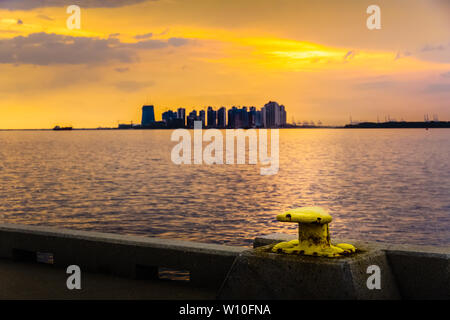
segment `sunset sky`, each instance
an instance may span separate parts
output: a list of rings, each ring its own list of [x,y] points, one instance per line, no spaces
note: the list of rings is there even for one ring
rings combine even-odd
[[[270,99],[286,105],[289,121],[320,121],[329,125],[347,124],[350,114],[354,120],[377,121],[389,116],[398,120],[423,120],[424,114],[438,114],[440,120],[450,120],[450,0],[328,0],[316,1],[286,0],[15,0],[0,0],[0,128],[49,128],[58,124],[78,127],[116,126],[118,121],[140,123],[140,108],[145,103],[155,104],[157,120],[164,110],[184,107],[188,109],[240,105],[261,107]],[[81,30],[71,30],[66,28],[66,7],[73,4],[81,6]],[[381,7],[382,30],[367,30],[367,7],[374,3]]]

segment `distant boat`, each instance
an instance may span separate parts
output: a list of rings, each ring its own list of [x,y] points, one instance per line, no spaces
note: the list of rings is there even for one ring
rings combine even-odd
[[[64,127],[56,126],[52,129],[55,131],[66,131],[74,129],[71,127]]]

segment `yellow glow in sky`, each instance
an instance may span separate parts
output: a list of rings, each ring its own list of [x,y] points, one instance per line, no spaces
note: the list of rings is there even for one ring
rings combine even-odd
[[[50,128],[58,124],[79,127],[116,126],[118,122],[140,121],[140,107],[148,102],[155,105],[157,120],[165,110],[184,107],[188,109],[240,105],[261,107],[271,99],[286,105],[289,121],[319,121],[331,125],[346,123],[350,115],[359,120],[375,121],[377,116],[420,121],[424,114],[438,114],[441,120],[450,120],[450,32],[447,5],[439,0],[409,1],[407,11],[403,0],[379,2],[382,12],[382,30],[371,31],[366,28],[366,4],[362,1],[324,1],[320,4],[310,1],[271,1],[267,0],[225,1],[201,0],[115,1],[116,6],[108,7],[103,0],[90,1],[95,7],[83,7],[84,0],[78,0],[81,7],[81,30],[69,30],[66,26],[66,6],[47,7],[45,0],[39,5],[30,0],[22,0],[20,10],[14,10],[9,0],[0,5],[0,128]]]

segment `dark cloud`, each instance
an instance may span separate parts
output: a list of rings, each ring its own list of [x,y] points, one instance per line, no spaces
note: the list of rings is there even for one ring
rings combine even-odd
[[[127,72],[131,69],[127,67],[123,67],[125,68],[116,68],[114,69],[116,72],[123,73]]]
[[[445,93],[449,94],[450,92],[450,84],[446,83],[435,83],[426,87],[425,90],[426,93]]]
[[[427,45],[421,48],[416,54],[417,57],[423,60],[431,61],[435,62],[444,63],[450,63],[450,45],[446,45],[440,44],[442,45],[434,45],[436,46]]]
[[[54,21],[54,19],[43,14],[40,14],[36,16],[41,19],[50,21]]]
[[[440,51],[445,50],[445,46],[443,45],[426,45],[419,51],[423,52]]]
[[[101,39],[82,37],[76,37],[53,34],[41,33],[35,33],[26,37],[20,36],[10,39],[6,39],[0,40],[0,63],[27,64],[42,65],[96,63],[112,60],[117,60],[121,62],[132,62],[134,55],[131,50],[121,47],[119,41],[115,39],[109,39],[105,40]]]
[[[397,52],[396,56],[395,56],[394,60],[396,60],[400,59],[404,57],[408,57],[412,55],[411,52],[407,51],[403,51],[405,52]]]
[[[26,37],[20,36],[10,39],[4,39],[0,40],[0,63],[17,64],[51,65],[54,64],[89,64],[102,63],[113,60],[125,63],[135,61],[137,58],[136,50],[145,50],[158,49],[170,47],[177,47],[189,43],[189,40],[180,38],[173,38],[166,40],[147,40],[134,43],[124,43],[115,38],[102,39],[96,38],[66,36],[62,35],[42,33],[34,33]]]
[[[138,49],[158,49],[167,47],[169,45],[167,41],[157,40],[144,40],[136,43],[124,44],[124,46],[131,47]]]
[[[145,49],[157,49],[164,48],[172,46],[172,47],[176,47],[183,46],[189,44],[191,40],[183,38],[170,38],[167,40],[145,40],[134,43],[123,44],[121,45],[128,48]]]
[[[444,78],[449,78],[450,80],[450,71],[448,72],[446,72],[440,75]]]
[[[20,19],[18,19],[17,22],[18,25],[22,25],[23,23],[24,22]]]
[[[346,61],[349,60],[353,59],[355,56],[356,54],[357,56],[357,52],[356,52],[352,50],[350,51],[348,51],[345,55],[343,59]]]
[[[133,38],[140,40],[143,39],[147,39],[152,37],[153,35],[153,33],[145,33],[147,34],[137,35]]]
[[[176,47],[183,46],[188,44],[190,40],[183,38],[170,38],[169,40],[168,38],[168,43],[171,45]]]
[[[0,0],[0,9],[15,10],[30,10],[38,8],[49,7],[65,7],[71,5],[78,5],[83,8],[112,8],[119,7],[141,3],[149,1],[158,1],[156,0]]]
[[[409,51],[397,52],[396,57],[395,55],[394,61],[406,57],[413,56],[417,58],[425,61],[429,61],[441,63],[450,63],[450,45],[443,44],[439,44],[433,45],[427,44],[415,50]]]

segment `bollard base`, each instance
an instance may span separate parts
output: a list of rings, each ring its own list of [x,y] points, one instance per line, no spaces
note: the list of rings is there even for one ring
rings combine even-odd
[[[348,299],[401,299],[384,252],[375,248],[363,248],[353,256],[332,259],[324,257],[314,257],[295,255],[278,254],[270,252],[275,244],[272,244],[243,252],[237,257],[218,294],[218,299],[296,299],[307,300]],[[376,264],[380,269],[380,279],[381,289],[369,289],[367,285],[367,279],[372,275],[367,273],[368,267]]]

